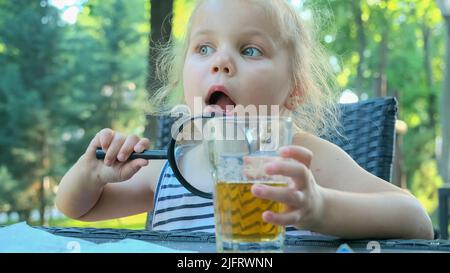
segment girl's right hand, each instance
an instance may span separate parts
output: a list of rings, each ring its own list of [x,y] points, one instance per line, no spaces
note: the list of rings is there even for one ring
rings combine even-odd
[[[149,140],[146,138],[140,138],[135,135],[126,136],[118,132],[115,132],[109,128],[105,128],[98,132],[89,145],[84,156],[85,159],[92,168],[88,168],[94,172],[91,175],[95,181],[103,184],[115,182],[121,182],[129,179],[143,167],[148,165],[148,160],[142,159],[127,160],[133,152],[142,152],[146,149],[149,149]],[[106,152],[104,160],[96,159],[96,149],[101,147]]]

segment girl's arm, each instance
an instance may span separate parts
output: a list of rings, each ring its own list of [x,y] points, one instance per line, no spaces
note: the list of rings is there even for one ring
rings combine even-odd
[[[324,212],[323,210],[324,224],[321,229],[325,233],[339,235],[346,238],[359,238],[363,237],[382,238],[414,238],[433,239],[433,230],[430,218],[418,200],[408,192],[392,184],[377,177],[360,167],[350,156],[337,146],[325,140],[307,135],[302,141],[312,149],[314,155],[311,165],[311,170],[317,182],[323,189]]]
[[[151,211],[153,207],[153,196],[161,169],[164,163],[162,160],[152,160],[149,165],[140,169],[131,179],[117,183],[109,183],[105,185],[95,185],[92,180],[79,178],[79,181],[87,181],[83,185],[72,183],[67,179],[60,183],[68,183],[59,187],[56,203],[59,209],[67,216],[80,221],[99,221],[123,217]],[[76,170],[83,167],[77,163],[72,168],[70,172],[76,173]]]
[[[152,160],[148,166],[142,168],[130,179],[126,181],[118,183],[110,183],[105,186],[101,195],[94,207],[86,214],[80,217],[79,220],[84,221],[99,221],[109,219],[119,218],[151,211],[153,208],[153,199],[156,186],[164,161],[160,160]]]
[[[293,225],[299,228],[336,236],[344,238],[408,238],[433,239],[433,231],[430,219],[420,203],[416,198],[407,192],[369,173],[363,169],[348,155],[341,149],[332,143],[310,135],[302,135],[295,138],[294,144],[299,146],[291,146],[281,152],[282,157],[290,159],[282,163],[271,163],[266,166],[266,171],[272,174],[279,174],[291,177],[294,184],[287,188],[279,187],[253,187],[253,193],[258,197],[280,201],[287,204],[288,208],[285,213],[277,214],[270,212],[263,213],[263,217],[266,221],[282,225]]]
[[[317,232],[328,234],[350,239],[355,238],[382,238],[386,239],[390,238],[433,239],[433,231],[430,219],[418,201],[412,195],[392,191],[392,192],[356,193],[323,188],[322,194],[324,203],[322,215],[323,219],[321,225],[317,227]]]
[[[152,161],[149,165],[146,159],[126,160],[133,151],[138,152],[148,148],[149,143],[148,139],[131,136],[126,136],[108,129],[103,129],[93,138],[86,151],[65,175],[60,182],[56,198],[56,207],[70,218],[86,221],[96,221],[121,217],[139,213],[151,210],[154,188],[164,161]],[[98,160],[95,155],[96,148],[101,146],[106,153],[105,160]]]

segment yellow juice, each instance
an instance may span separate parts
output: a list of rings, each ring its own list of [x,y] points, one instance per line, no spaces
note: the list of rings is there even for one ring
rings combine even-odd
[[[220,181],[216,183],[215,194],[215,207],[216,227],[219,239],[226,241],[245,242],[259,242],[275,240],[284,232],[284,227],[265,222],[262,218],[262,212],[269,210],[278,213],[282,213],[285,209],[284,204],[278,202],[256,198],[251,192],[252,185],[256,183],[272,186],[287,186],[286,182],[266,181],[258,181],[226,182]]]

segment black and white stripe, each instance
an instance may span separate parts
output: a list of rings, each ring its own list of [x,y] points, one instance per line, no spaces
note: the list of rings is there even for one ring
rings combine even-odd
[[[214,210],[212,200],[200,197],[193,194],[183,187],[175,177],[167,161],[161,171],[154,200],[154,206],[152,222],[152,230],[173,231],[188,231],[193,232],[198,231],[214,233]],[[314,233],[307,231],[303,231],[299,230],[294,227],[288,226],[286,229],[286,234],[293,235],[310,235]]]

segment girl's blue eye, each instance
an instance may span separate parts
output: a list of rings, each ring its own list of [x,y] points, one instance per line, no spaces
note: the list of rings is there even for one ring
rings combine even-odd
[[[262,52],[258,49],[254,47],[247,47],[249,48],[245,48],[242,52],[242,54],[246,56],[255,57],[262,56]]]
[[[213,52],[213,48],[207,45],[202,45],[201,47],[200,45],[199,51],[200,55],[208,55],[212,53]]]

